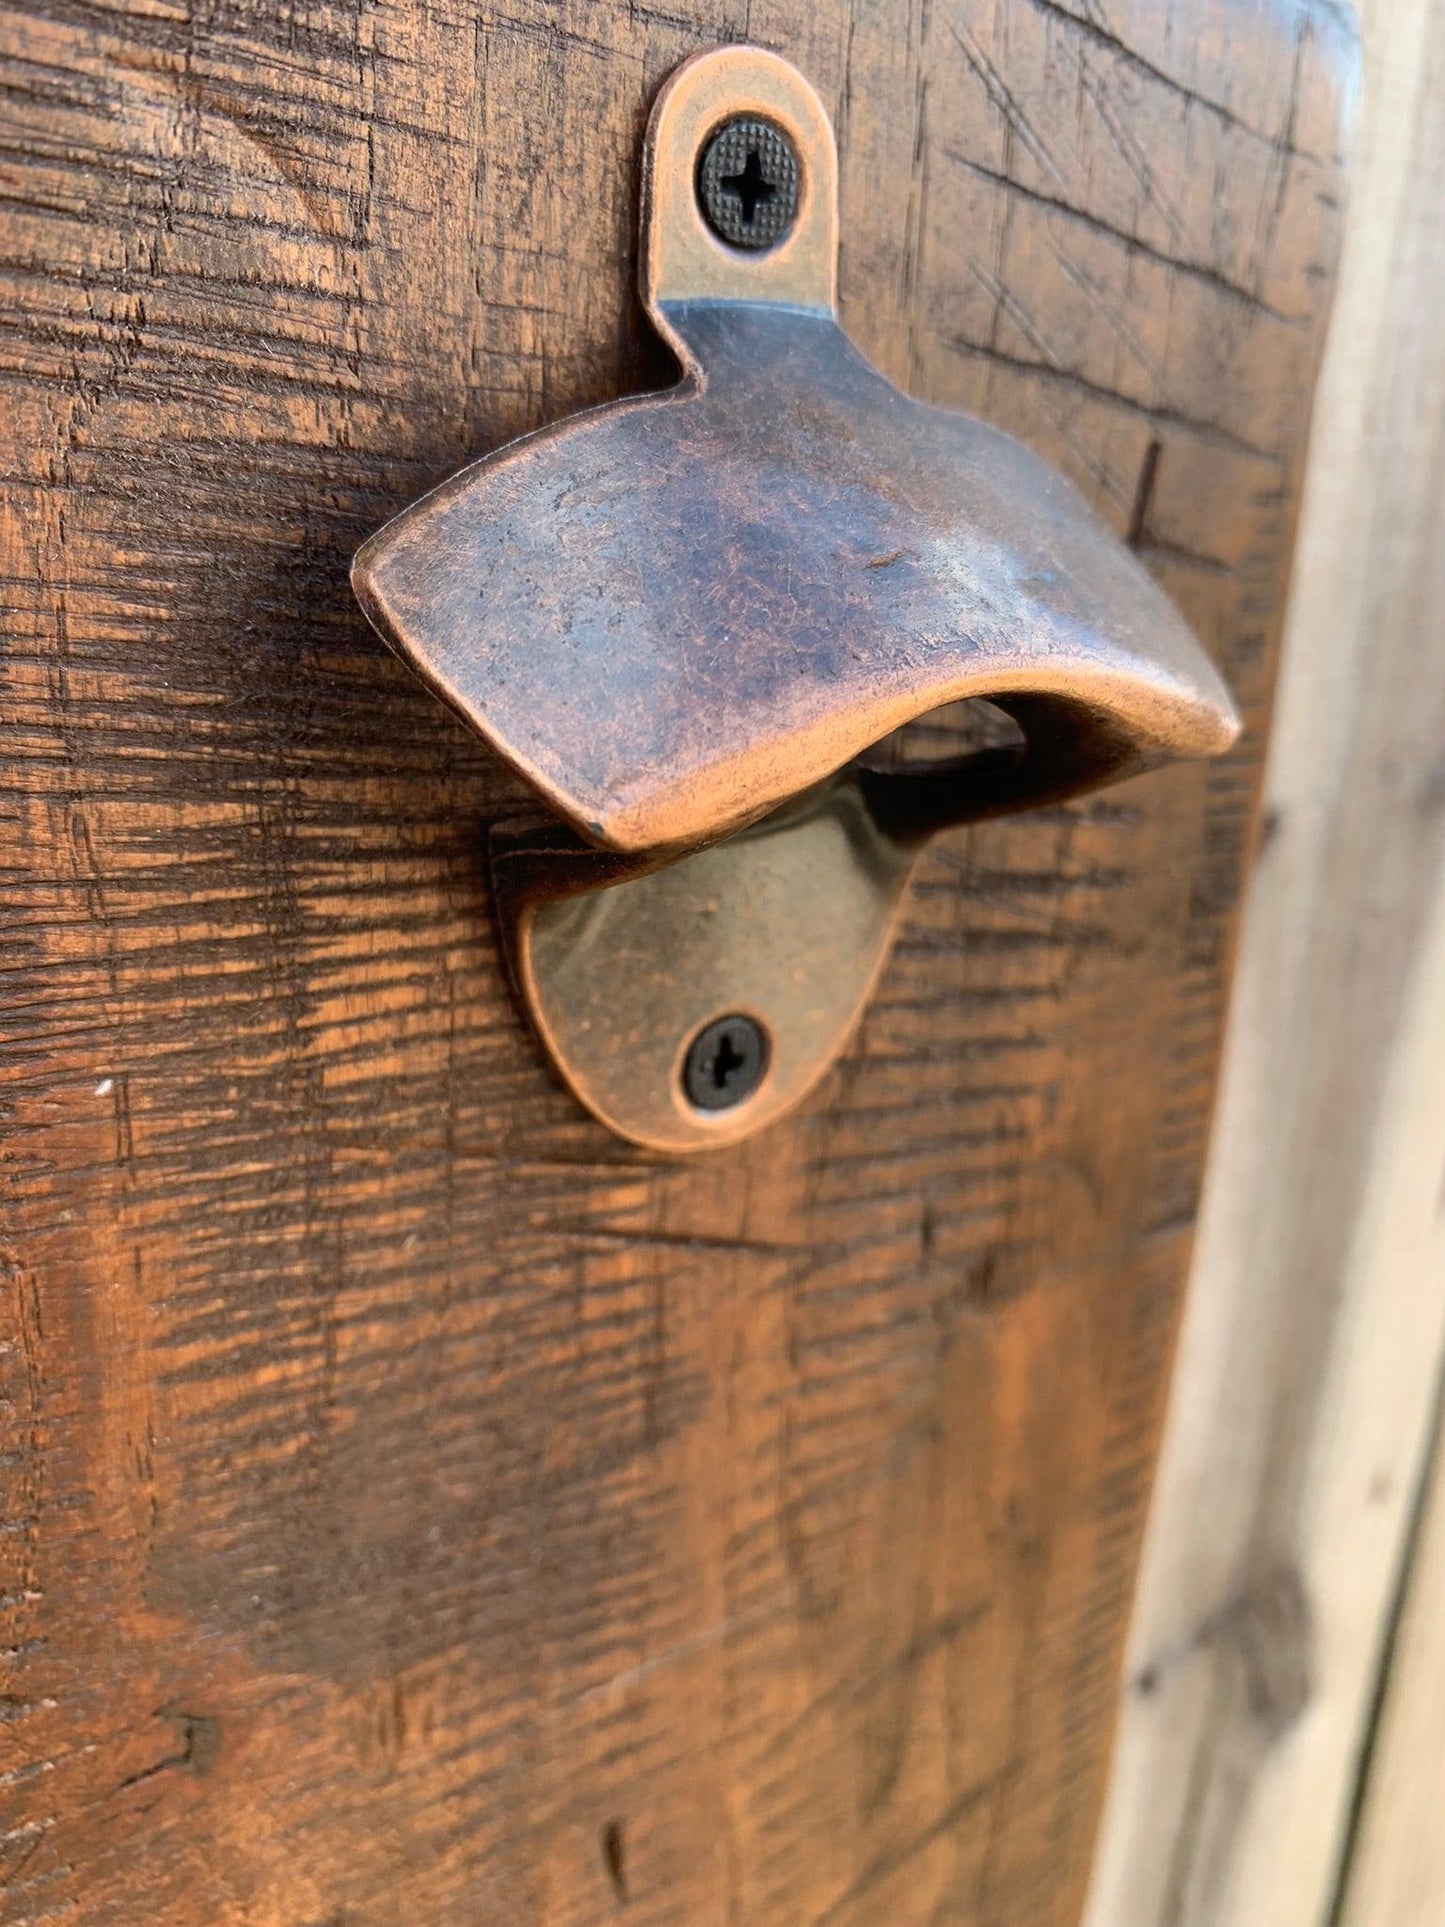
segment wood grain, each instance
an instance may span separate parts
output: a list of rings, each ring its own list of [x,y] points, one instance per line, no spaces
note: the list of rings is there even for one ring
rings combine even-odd
[[[9,902],[3,1033],[6,1235],[3,1921],[349,1927],[426,1923],[1072,1924],[1081,1903],[1208,1124],[1235,904],[1248,841],[1339,210],[1353,41],[1325,4],[788,4],[253,0],[41,0],[0,14],[0,473]],[[787,54],[823,92],[841,136],[843,322],[912,393],[979,410],[1059,463],[1159,572],[1230,681],[1251,726],[1238,756],[940,844],[859,1043],[796,1122],[712,1162],[655,1163],[612,1140],[551,1084],[504,994],[481,861],[487,826],[517,800],[512,782],[370,637],[344,582],[358,540],[469,455],[582,406],[668,378],[633,297],[635,160],[649,99],[692,49],[746,34]]]
[[[1089,1920],[1092,1927],[1322,1927],[1338,1918],[1339,1881],[1407,1534],[1424,1467],[1445,1348],[1443,1173],[1445,1169],[1445,655],[1445,574],[1440,543],[1445,491],[1445,5],[1423,1],[1367,9],[1362,127],[1336,314],[1321,388],[1266,798],[1266,837],[1250,899],[1198,1260],[1131,1648],[1121,1737]],[[1398,1927],[1388,1909],[1359,1922]]]

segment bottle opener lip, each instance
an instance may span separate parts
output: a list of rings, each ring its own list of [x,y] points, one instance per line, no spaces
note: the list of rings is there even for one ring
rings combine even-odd
[[[649,873],[767,819],[798,795],[835,782],[834,802],[801,818],[816,843],[826,822],[857,853],[859,809],[899,860],[862,862],[892,907],[830,937],[868,952],[800,1067],[773,1013],[759,1011],[778,1044],[758,1091],[733,1111],[688,1115],[671,1062],[686,1039],[670,1034],[665,1085],[637,1117],[599,1071],[578,1072],[575,1028],[557,1018],[559,996],[590,1003],[550,943],[560,918],[578,942],[587,919],[522,890],[527,909],[508,926],[515,973],[551,1052],[577,1093],[618,1130],[656,1148],[681,1149],[748,1134],[797,1101],[841,1050],[887,951],[913,850],[938,827],[1062,799],[1163,762],[1226,750],[1240,727],[1228,694],[1194,635],[1147,571],[1070,484],[1014,439],[976,419],[911,399],[886,382],[849,341],[836,320],[837,162],[832,130],[817,94],[785,60],[756,48],[730,47],[693,57],[666,82],[652,113],[643,165],[642,300],[682,365],[674,388],[609,404],[526,437],[466,468],[378,531],[356,555],[352,583],[372,623],[434,690],[526,778],[583,843],[624,855]],[[749,254],[718,239],[697,203],[697,155],[717,126],[742,115],[781,127],[798,156],[797,214],[777,245]],[[840,779],[851,760],[895,729],[942,704],[988,697],[1021,724],[1023,751],[912,777]],[[675,888],[608,875],[609,904],[586,927],[591,968],[606,973],[598,929],[622,946],[688,947],[667,919],[687,914]],[[619,909],[617,891],[652,905],[636,930]],[[698,1027],[728,1006],[669,1013]],[[811,969],[839,975],[838,960],[819,953]]]

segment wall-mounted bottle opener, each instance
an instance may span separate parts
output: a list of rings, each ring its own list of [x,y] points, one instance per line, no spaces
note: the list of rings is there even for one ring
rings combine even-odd
[[[1170,760],[1222,752],[1239,729],[1229,695],[1181,617],[1139,563],[1067,482],[1017,442],[977,420],[916,402],[890,386],[853,347],[836,322],[837,150],[822,102],[790,64],[760,49],[732,46],[690,59],[666,83],[651,117],[643,168],[643,302],[684,371],[672,390],[609,405],[529,436],[466,468],[366,542],[352,568],[357,595],[382,636],[544,797],[557,816],[543,831],[493,837],[493,877],[510,960],[521,995],[562,1077],[599,1118],[636,1143],[678,1153],[738,1141],[798,1103],[842,1051],[887,957],[902,897],[921,846],[939,829],[1066,797]],[[884,768],[865,752],[927,711],[981,697],[1009,720],[1010,738],[917,771]]]

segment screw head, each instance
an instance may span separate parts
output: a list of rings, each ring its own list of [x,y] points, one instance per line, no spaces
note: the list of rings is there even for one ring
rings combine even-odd
[[[702,147],[695,186],[701,210],[715,234],[734,247],[755,251],[774,247],[787,235],[796,220],[800,186],[800,167],[796,147],[784,128],[756,116],[734,116],[716,128]]]
[[[758,1088],[769,1061],[768,1039],[761,1025],[750,1016],[734,1013],[717,1018],[703,1027],[690,1043],[683,1063],[682,1080],[685,1096],[695,1108],[706,1111],[721,1111],[738,1105]]]

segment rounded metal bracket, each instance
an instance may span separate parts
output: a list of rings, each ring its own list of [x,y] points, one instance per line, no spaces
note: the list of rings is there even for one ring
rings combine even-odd
[[[654,1149],[677,1153],[724,1146],[753,1135],[794,1107],[823,1076],[851,1035],[889,951],[897,915],[918,850],[882,829],[852,776],[830,783],[750,829],[663,866],[639,870],[585,849],[558,824],[543,831],[502,828],[492,838],[492,868],[514,979],[552,1060],[583,1104],[621,1135]],[[761,1074],[727,1104],[697,1103],[686,1073],[693,1043],[731,1018],[757,1027],[764,1044]]]

